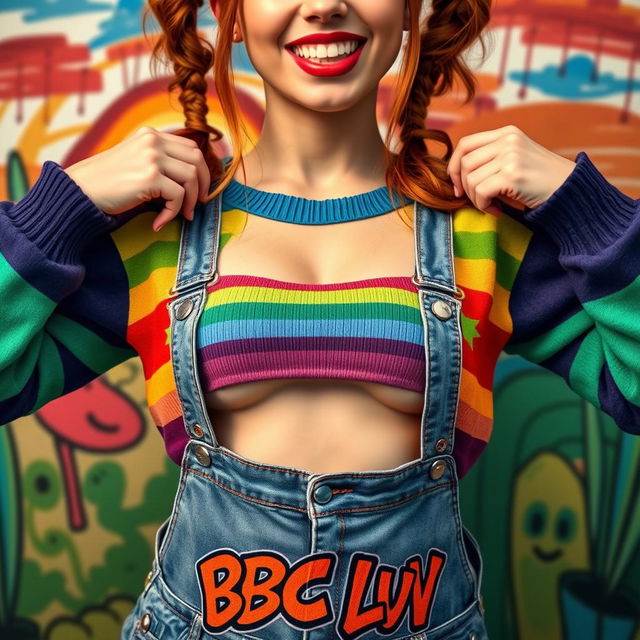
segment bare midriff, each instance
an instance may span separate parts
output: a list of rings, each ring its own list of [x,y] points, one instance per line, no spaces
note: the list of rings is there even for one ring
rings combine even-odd
[[[284,378],[231,385],[209,392],[206,399],[214,430],[219,443],[247,458],[264,463],[298,468],[317,473],[390,469],[420,456],[420,420],[422,408],[422,396],[414,392],[377,383],[330,379]]]

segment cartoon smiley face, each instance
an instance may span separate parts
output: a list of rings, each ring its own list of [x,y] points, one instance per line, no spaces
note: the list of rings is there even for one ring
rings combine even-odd
[[[583,485],[575,469],[570,462],[555,452],[543,452],[527,463],[520,471],[515,479],[511,507],[510,536],[512,585],[520,638],[562,638],[561,621],[557,593],[560,577],[565,571],[588,568],[589,564],[586,512]]]

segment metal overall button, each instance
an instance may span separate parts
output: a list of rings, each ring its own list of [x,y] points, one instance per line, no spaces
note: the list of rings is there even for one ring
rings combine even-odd
[[[202,437],[204,433],[203,429],[200,425],[196,423],[193,427],[193,433],[198,437]]]
[[[439,319],[444,320],[449,319],[452,315],[452,310],[450,305],[446,302],[442,300],[438,299],[431,304],[431,308],[433,312]]]
[[[446,448],[448,444],[448,440],[445,438],[441,438],[436,442],[435,446],[435,450],[439,453],[442,453]]]
[[[140,619],[140,629],[144,632],[146,633],[149,629],[151,624],[151,617],[150,613],[147,612],[146,611]]]
[[[194,450],[194,454],[198,462],[203,466],[209,466],[211,463],[211,458],[209,453],[207,449],[201,445],[197,445]]]
[[[435,461],[430,468],[430,477],[435,480],[440,479],[443,475],[446,469],[446,465],[444,461],[440,459]]]
[[[314,497],[315,501],[321,504],[327,504],[331,499],[333,494],[330,486],[325,484],[317,487],[314,492]]]
[[[194,306],[193,300],[191,298],[187,298],[178,304],[175,308],[175,316],[178,320],[182,320],[186,318],[191,312]]]
[[[469,640],[478,640],[478,637],[476,633],[474,632],[472,632],[469,637]]]

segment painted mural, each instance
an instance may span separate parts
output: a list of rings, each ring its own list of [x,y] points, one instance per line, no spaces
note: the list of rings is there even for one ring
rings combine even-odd
[[[495,375],[494,436],[482,457],[460,483],[463,520],[480,544],[485,562],[482,589],[491,640],[640,640],[640,439],[620,431],[610,418],[575,395],[561,378],[518,357],[502,354]],[[0,427],[0,639],[5,640],[117,640],[122,622],[133,606],[151,564],[153,539],[158,526],[169,515],[180,469],[168,459],[145,406],[141,364],[135,358],[29,416]],[[571,159],[583,149],[613,184],[636,199],[640,191],[640,0],[495,0],[489,40],[491,52],[477,72],[479,88],[476,98],[464,107],[456,92],[432,100],[427,125],[447,131],[454,142],[464,135],[513,123],[541,144]],[[142,0],[0,0],[0,198],[19,200],[36,179],[45,160],[52,159],[66,166],[115,144],[144,124],[169,130],[183,126],[177,98],[167,93],[168,76],[149,72],[149,45],[141,31]],[[240,43],[233,58],[238,95],[247,129],[256,138],[262,126],[263,98],[261,83]],[[377,110],[382,128],[390,108],[394,66],[381,85]],[[213,89],[209,94],[210,123],[222,131],[227,130]],[[205,4],[200,23],[204,36],[213,37],[214,23]],[[231,154],[225,138],[218,142],[220,154]]]

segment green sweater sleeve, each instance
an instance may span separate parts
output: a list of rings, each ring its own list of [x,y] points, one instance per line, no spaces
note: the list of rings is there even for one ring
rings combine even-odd
[[[19,202],[0,202],[0,321],[0,423],[5,423],[34,412],[48,402],[79,388],[116,365],[137,354],[126,339],[129,295],[128,281],[121,259],[109,233],[125,222],[123,217],[110,216],[99,210],[57,163],[46,161],[37,182]]]
[[[505,353],[517,354],[562,376],[571,389],[597,407],[612,416],[620,428],[630,433],[640,434],[640,201],[627,196],[607,181],[591,162],[585,152],[580,152],[576,159],[577,164],[570,176],[542,206],[513,214],[534,232],[512,288],[509,309],[513,324],[513,332],[504,348]]]

